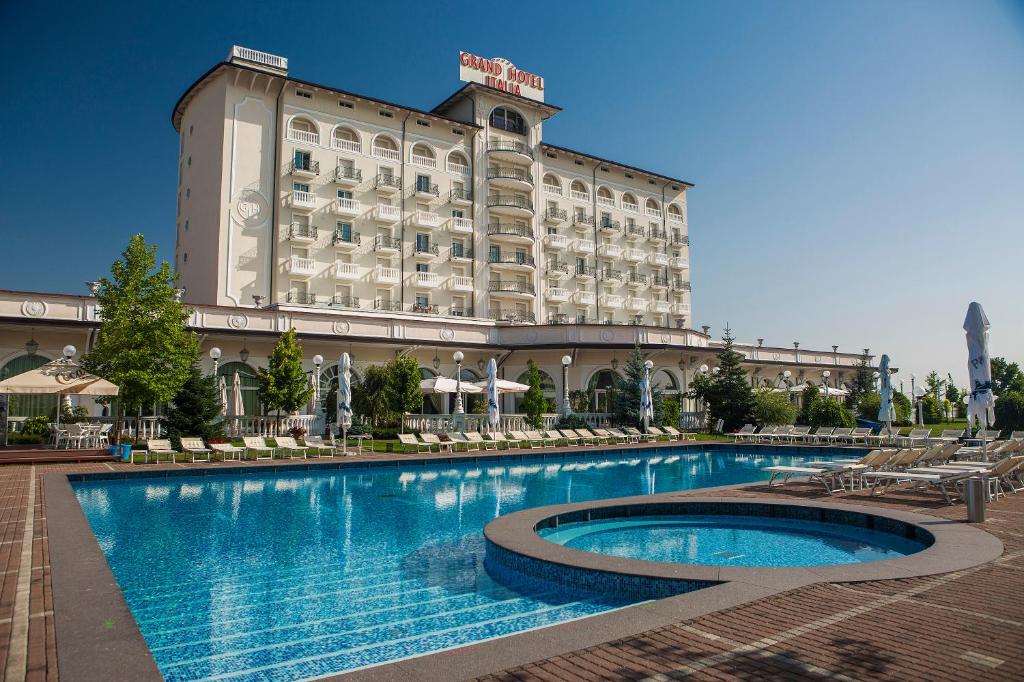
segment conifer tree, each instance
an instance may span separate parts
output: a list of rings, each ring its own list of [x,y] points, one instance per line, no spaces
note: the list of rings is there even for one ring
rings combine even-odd
[[[639,348],[635,347],[628,359],[624,370],[626,375],[615,394],[614,411],[615,421],[620,424],[632,426],[639,425],[642,420],[640,414],[640,386],[645,370],[645,359]],[[659,423],[664,417],[664,411],[660,386],[654,385],[652,380],[651,393],[655,416],[651,424]]]
[[[224,433],[223,427],[221,397],[218,377],[211,375],[203,376],[197,364],[192,365],[188,378],[166,409],[164,424],[175,448],[180,447],[180,438],[184,436],[198,436],[206,440],[223,437]]]
[[[741,364],[743,356],[734,349],[734,338],[727,324],[722,337],[723,347],[718,356],[718,373],[711,378],[710,403],[711,418],[715,422],[721,418],[724,422],[723,428],[727,433],[737,430],[753,420],[754,396],[747,375]]]
[[[547,405],[541,386],[542,382],[539,368],[534,361],[530,360],[528,364],[528,383],[529,387],[524,396],[521,407],[526,417],[527,423],[535,429],[543,428],[543,413]]]
[[[849,393],[846,398],[846,405],[851,408],[858,406],[862,396],[875,391],[875,384],[874,371],[871,366],[868,354],[865,352],[859,359],[856,368],[856,372],[852,384],[848,386]]]
[[[291,328],[280,337],[270,356],[267,368],[258,368],[257,373],[258,388],[260,399],[268,408],[277,410],[279,417],[282,412],[290,415],[300,410],[311,398],[313,391],[306,374],[302,367],[302,347],[297,341],[295,329]]]

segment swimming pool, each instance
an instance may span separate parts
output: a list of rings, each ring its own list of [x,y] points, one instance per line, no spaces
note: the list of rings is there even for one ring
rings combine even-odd
[[[644,518],[616,518],[567,524],[541,530],[539,534],[547,540],[572,549],[639,560],[724,566],[781,567],[836,565],[894,559],[924,550],[928,545],[915,539],[865,527],[797,518],[768,518],[722,514],[708,515],[695,514]]]
[[[592,615],[631,604],[627,598],[579,592],[528,578],[498,582],[485,571],[482,529],[490,519],[516,510],[547,505],[765,480],[761,467],[823,458],[820,450],[793,455],[747,447],[714,449],[679,448],[586,455],[528,457],[285,472],[274,472],[73,482],[74,490],[160,670],[167,680],[300,680],[388,662]]]

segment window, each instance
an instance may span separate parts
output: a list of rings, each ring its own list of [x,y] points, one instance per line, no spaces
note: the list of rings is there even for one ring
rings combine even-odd
[[[187,231],[189,230],[189,220],[187,219],[184,224],[184,230]]]
[[[379,113],[380,116],[386,118],[393,118],[393,113],[388,111],[380,110]]]
[[[194,131],[194,125],[190,125],[189,128],[189,136],[193,136],[192,135]]]
[[[431,177],[428,175],[418,174],[416,178],[416,192],[429,192],[431,188]]]
[[[294,152],[294,168],[297,170],[302,170],[309,171],[312,167],[312,157],[310,152],[296,149]]]
[[[424,294],[416,294],[416,304],[418,307],[425,308],[429,306],[429,297]]]
[[[452,210],[451,214],[453,218],[463,218],[464,216],[464,211],[461,209],[452,209]]]
[[[337,221],[337,231],[341,238],[345,242],[351,242],[352,236],[352,224],[348,222]]]
[[[500,260],[500,256],[501,254],[499,246],[491,245],[489,248],[489,254],[490,260],[495,261]]]
[[[190,197],[190,188],[187,188],[186,191],[186,199],[189,199]]]
[[[312,93],[308,91],[296,89],[295,94],[298,98],[299,97],[307,99],[312,99]]]
[[[497,107],[492,111],[489,124],[493,127],[519,134],[526,134],[527,130],[525,119],[516,111],[503,107]]]
[[[427,233],[417,233],[415,242],[417,251],[428,251],[430,247],[430,235]]]
[[[192,158],[190,155],[187,159],[187,166],[190,167],[191,167],[192,162]]]
[[[188,261],[188,256],[187,252],[183,254],[183,262],[187,263]]]
[[[337,199],[350,200],[353,198],[352,192],[345,190],[338,189],[337,192]]]
[[[308,193],[310,190],[310,185],[305,183],[293,183],[293,191],[298,192],[304,192]]]
[[[431,123],[428,121],[420,119],[417,119],[416,123],[420,126],[426,127],[430,127]]]
[[[429,268],[427,264],[423,263],[417,263],[416,266],[416,272],[429,272]]]
[[[354,109],[354,107],[353,103],[343,100],[339,100],[339,105],[340,107],[350,109]]]

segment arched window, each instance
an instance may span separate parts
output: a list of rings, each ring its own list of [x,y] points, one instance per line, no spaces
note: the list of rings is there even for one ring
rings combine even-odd
[[[41,415],[48,416],[55,411],[58,398],[54,395],[11,394],[9,404],[8,417],[32,417]],[[43,356],[32,354],[14,358],[6,363],[0,370],[0,380],[4,380],[9,378],[37,368],[51,361]]]
[[[661,369],[656,371],[652,377],[652,385],[659,387],[664,395],[668,395],[679,394],[679,385],[674,375],[666,369]]]
[[[657,201],[652,198],[648,198],[645,204],[646,209],[646,213],[651,216],[661,217],[661,212],[660,207]]]
[[[326,424],[336,424],[337,410],[338,372],[338,365],[336,364],[321,370],[319,388],[318,411],[324,415]],[[350,368],[350,384],[355,385],[361,381],[361,377],[355,369]]]
[[[337,149],[361,153],[361,144],[358,132],[346,126],[337,126],[332,133],[332,146]]]
[[[674,221],[681,222],[682,220],[682,214],[681,210],[679,206],[675,204],[671,204],[667,207],[667,211],[669,219]]]
[[[579,180],[573,180],[570,186],[570,197],[575,199],[588,200],[589,198],[589,192],[587,186]]]
[[[556,401],[557,391],[555,383],[551,376],[542,369],[539,370],[541,381],[541,389],[548,404],[546,412],[557,412],[557,403]],[[513,411],[516,413],[522,413],[521,405],[525,397],[525,393],[515,393],[513,400],[514,404]],[[529,370],[522,373],[516,380],[516,382],[529,386]]]
[[[639,205],[636,196],[631,193],[627,192],[622,195],[621,201],[623,210],[638,211]]]
[[[562,196],[562,186],[560,180],[554,175],[549,173],[544,175],[542,181],[545,192]]]
[[[593,375],[588,383],[588,392],[591,397],[591,409],[596,412],[612,412],[615,391],[619,389],[622,383],[621,377],[611,369],[601,369]]]
[[[490,124],[492,127],[523,135],[527,134],[527,129],[526,122],[523,116],[514,110],[504,107],[497,107],[492,112],[490,118]]]
[[[410,150],[410,162],[416,165],[429,168],[436,168],[437,163],[436,156],[432,148],[428,145],[424,143],[415,143]]]
[[[372,151],[374,156],[391,161],[400,162],[400,156],[398,143],[395,139],[388,135],[381,133],[374,138],[372,144]]]
[[[446,396],[442,394],[428,394],[423,396],[423,402],[421,410],[421,414],[444,414],[444,403]],[[429,379],[437,376],[437,373],[430,369],[425,367],[420,367],[419,371],[421,379]]]
[[[230,362],[219,365],[217,374],[224,377],[228,395],[229,405],[232,398],[234,375],[238,373],[242,397],[242,404],[246,416],[263,414],[258,395],[258,383],[255,369],[245,363],[239,362]]]
[[[309,119],[297,116],[292,118],[289,122],[288,131],[289,139],[297,141],[315,144],[319,144],[319,138],[318,129],[315,123]]]
[[[598,204],[610,207],[614,207],[614,196],[611,190],[608,187],[602,186],[598,188],[596,195]]]
[[[459,151],[451,151],[447,158],[447,172],[456,173],[464,175],[470,175],[471,171],[469,162],[466,155]]]

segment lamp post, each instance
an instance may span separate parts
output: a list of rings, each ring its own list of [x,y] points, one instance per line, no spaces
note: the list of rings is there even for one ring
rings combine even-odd
[[[324,361],[324,357],[318,354],[312,358],[315,370],[314,399],[314,405],[319,406],[319,396],[321,372],[321,367]]]
[[[914,411],[914,417],[915,425],[917,422],[916,394],[915,382],[916,380],[916,374],[912,373],[910,377],[911,381],[911,393],[912,407]]]
[[[568,373],[568,368],[571,363],[572,359],[570,355],[564,355],[561,359],[563,370],[562,376],[563,380],[563,401],[562,412],[563,416],[567,416],[572,413],[569,396]]]
[[[914,394],[916,406],[916,411],[915,416],[917,425],[923,425],[923,403],[922,399],[926,392],[921,386],[914,389]]]
[[[456,426],[461,430],[464,420],[464,410],[461,391],[461,365],[465,355],[461,351],[457,351],[453,354],[453,358],[456,363],[456,398],[454,412]]]
[[[212,347],[209,352],[209,356],[213,362],[213,375],[216,376],[218,369],[219,364],[219,360],[222,355],[222,350],[218,347]]]
[[[827,401],[829,397],[829,390],[828,379],[831,374],[829,370],[824,370],[822,373],[822,378],[823,378],[822,382],[825,390],[825,400]]]

